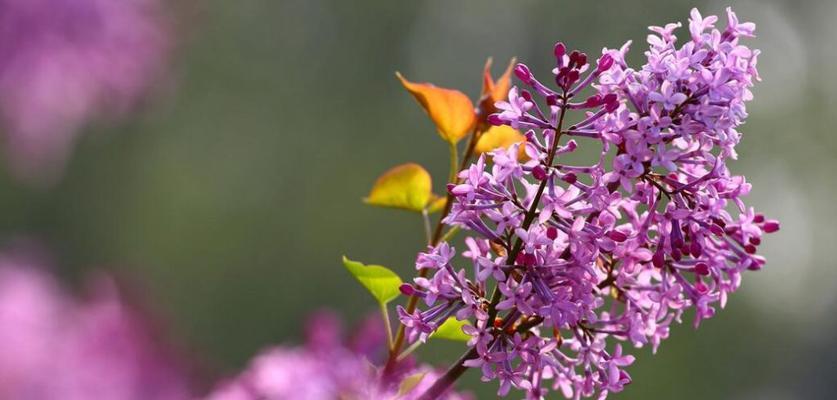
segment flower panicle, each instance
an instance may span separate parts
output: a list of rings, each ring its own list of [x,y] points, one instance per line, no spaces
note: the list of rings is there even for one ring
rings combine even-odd
[[[625,60],[631,42],[618,49],[604,49],[597,61],[558,42],[554,48],[555,66],[549,86],[536,78],[525,64],[517,64],[512,71],[521,84],[510,89],[507,100],[498,101],[487,122],[525,131],[525,140],[487,153],[458,174],[459,182],[447,185],[454,202],[443,223],[469,232],[460,261],[449,242],[430,247],[417,257],[417,269],[431,272],[401,288],[404,295],[419,297],[423,306],[411,313],[399,310],[410,341],[425,340],[448,316],[475,321],[464,328],[477,355],[463,362],[466,367],[481,368],[484,380],[497,380],[501,396],[516,388],[527,392],[527,398],[539,399],[552,389],[571,399],[619,393],[632,379],[624,369],[635,360],[615,341],[657,348],[686,310],[693,309],[695,327],[725,305],[728,296],[740,286],[742,271],[762,269],[766,261],[757,251],[764,234],[777,231],[780,225],[742,202],[751,188],[744,177],[731,173],[725,161],[735,158],[753,84],[759,80],[756,64],[759,53],[739,41],[754,35],[753,23],[741,23],[729,8],[727,28],[716,28],[717,17],[703,17],[693,9],[688,25],[689,39],[681,45],[674,34],[679,24],[650,28],[645,65],[632,69]],[[583,146],[596,148],[599,154],[581,166],[562,161]]]

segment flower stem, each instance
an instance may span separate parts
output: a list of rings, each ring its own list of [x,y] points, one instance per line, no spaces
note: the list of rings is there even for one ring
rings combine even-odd
[[[458,171],[463,170],[474,154],[476,143],[483,130],[482,125],[478,124],[471,133],[463,158],[461,160],[457,160],[458,157],[455,144],[451,144],[451,162],[452,170],[449,183],[456,183],[458,180],[457,175]],[[393,345],[390,348],[389,356],[384,368],[383,374],[386,375],[391,372],[398,360],[399,355],[405,339],[405,325],[398,323],[399,326],[396,332]],[[434,230],[429,242],[429,246],[435,246],[441,239],[444,225],[442,222],[451,210],[452,202],[452,195],[448,193],[446,199],[446,204],[437,222]],[[406,310],[409,314],[414,311],[418,303],[418,297],[410,297],[407,303]],[[426,277],[429,271],[426,269],[421,269],[418,274],[419,277]],[[458,170],[455,170],[457,161],[459,162]]]
[[[430,245],[432,241],[432,236],[429,217],[427,209],[426,208],[422,210],[422,217],[425,234],[425,237],[428,245]]]
[[[459,163],[458,156],[458,150],[455,142],[449,142],[450,156],[450,168],[449,173],[448,182],[455,182],[457,178],[457,175],[459,171],[457,168]]]
[[[547,166],[552,166],[554,159],[562,133],[562,127],[566,111],[566,106],[568,99],[565,92],[560,113],[554,139],[546,160]],[[539,186],[531,205],[524,217],[522,225],[522,230],[528,230],[535,218],[538,205],[548,182],[548,179],[544,179]],[[497,312],[496,307],[502,297],[498,287],[495,287],[490,303],[488,313],[488,317],[489,325],[496,318]],[[506,261],[509,265],[513,265],[523,246],[522,238],[518,237]]]
[[[388,348],[392,350],[393,344],[393,335],[392,331],[391,322],[386,304],[382,303],[380,306],[381,313],[383,318],[386,330]]]
[[[420,341],[415,341],[414,343],[409,346],[402,352],[398,355],[397,360],[397,361],[401,361],[411,354],[414,351],[420,347],[423,343]]]
[[[440,242],[444,242],[448,241],[454,237],[459,231],[461,229],[457,226],[454,226],[445,233],[442,237],[440,241]]]
[[[476,347],[472,347],[465,353],[448,369],[446,373],[435,382],[418,400],[435,400],[443,393],[464,373],[467,368],[464,364],[465,361],[478,357]],[[564,94],[554,140],[546,161],[548,166],[552,165],[558,146],[559,141],[562,133],[562,127],[566,111],[567,97],[566,92]],[[548,180],[544,179],[541,183],[529,209],[524,217],[522,227],[525,231],[535,219],[537,208],[546,186]],[[501,295],[500,291],[495,286],[489,306],[488,313],[488,325],[492,324],[497,314],[497,305],[500,301]],[[522,239],[518,238],[514,246],[507,259],[507,263],[512,264],[523,247]]]

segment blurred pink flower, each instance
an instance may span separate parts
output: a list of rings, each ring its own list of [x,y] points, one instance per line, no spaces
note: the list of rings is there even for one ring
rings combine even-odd
[[[5,136],[5,154],[13,174],[22,179],[42,181],[58,174],[77,135],[90,118],[122,114],[133,106],[146,90],[161,67],[168,45],[167,36],[161,20],[162,14],[157,0],[0,0],[0,123]]]
[[[236,377],[221,384],[206,400],[336,400],[341,399],[414,400],[434,383],[441,374],[428,366],[415,366],[411,359],[404,360],[388,377],[383,377],[375,364],[384,354],[385,349],[383,323],[379,318],[369,318],[360,327],[357,334],[348,343],[344,343],[339,323],[333,315],[321,312],[310,319],[306,330],[307,338],[305,345],[300,347],[275,346],[264,351],[255,357],[245,371]],[[470,397],[450,392],[439,398],[446,400],[464,400]],[[414,385],[401,384],[407,377]],[[370,342],[377,342],[373,347]]]
[[[0,398],[31,400],[76,400],[101,399],[124,400],[181,400],[190,398],[190,392],[184,376],[171,356],[146,327],[148,323],[137,313],[129,309],[121,302],[111,281],[104,279],[97,281],[91,298],[86,300],[73,299],[62,291],[54,280],[37,265],[26,259],[0,254],[0,362]]]

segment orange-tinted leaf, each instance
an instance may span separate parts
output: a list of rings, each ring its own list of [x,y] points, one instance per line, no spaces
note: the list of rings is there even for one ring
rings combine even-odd
[[[365,203],[376,206],[398,208],[420,212],[427,206],[432,196],[432,183],[430,174],[420,165],[413,163],[408,163],[394,167],[387,171],[377,179],[368,196],[364,199]]]
[[[492,94],[494,90],[495,85],[491,73],[491,67],[493,63],[493,59],[491,57],[487,58],[484,66],[482,84],[481,97],[484,98]]]
[[[490,98],[491,102],[506,100],[511,86],[511,75],[517,58],[511,58],[506,70],[504,72],[496,81],[493,80],[490,69],[492,64],[492,60],[490,57],[486,62],[483,73],[483,81],[482,94],[483,98]]]
[[[476,122],[476,115],[473,104],[467,96],[459,91],[450,89],[440,88],[428,83],[418,83],[410,82],[399,73],[396,73],[402,84],[415,98],[424,109],[436,126],[441,137],[448,142],[455,143],[467,135],[473,128]]]
[[[478,154],[486,153],[498,148],[507,148],[515,143],[522,143],[526,141],[525,136],[518,131],[508,126],[493,126],[481,135],[475,147],[475,152]],[[524,147],[520,146],[518,153],[518,159],[523,160],[527,158],[524,151]]]

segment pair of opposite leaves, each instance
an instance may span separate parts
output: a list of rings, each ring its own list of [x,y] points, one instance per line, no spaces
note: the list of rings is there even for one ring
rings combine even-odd
[[[376,206],[398,208],[418,212],[436,212],[445,206],[445,198],[432,193],[432,178],[425,168],[415,163],[405,163],[392,168],[378,178],[364,202]],[[434,123],[441,138],[453,145],[472,132],[480,121],[473,103],[465,94],[457,90],[441,88],[429,83],[417,83],[409,81],[400,74],[395,73],[402,84],[414,97]],[[480,108],[485,115],[493,110],[494,102],[505,101],[511,84],[510,79],[515,60],[513,58],[505,71],[495,83],[490,73],[491,58],[485,64],[480,102]],[[515,143],[524,142],[525,138],[519,131],[507,126],[492,126],[480,134],[474,149],[478,155],[499,148],[506,148]],[[521,157],[526,157],[521,150]]]

